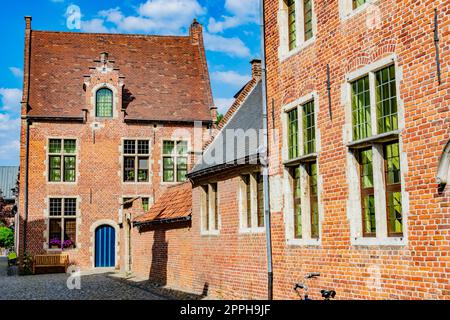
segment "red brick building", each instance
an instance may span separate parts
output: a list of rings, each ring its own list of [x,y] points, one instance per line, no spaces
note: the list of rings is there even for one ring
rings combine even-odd
[[[329,1],[307,0],[265,0],[268,104],[269,124],[271,210],[274,255],[274,297],[279,298],[296,298],[291,286],[312,271],[321,273],[320,278],[309,281],[310,291],[316,299],[321,289],[335,289],[340,299],[448,299],[450,295],[450,191],[447,185],[449,166],[448,158],[450,134],[449,83],[450,7],[448,1],[389,1],[351,0]],[[437,34],[435,23],[435,8],[437,12]],[[440,52],[439,65],[435,58]]]
[[[270,193],[274,278],[274,299],[295,299],[294,284],[304,280],[305,275],[313,272],[322,274],[318,278],[309,280],[310,294],[314,299],[320,298],[320,289],[335,289],[339,299],[448,299],[450,292],[450,196],[448,184],[450,159],[449,58],[449,4],[444,1],[389,1],[351,0],[329,1],[299,0],[265,0],[267,84],[270,172]],[[267,298],[267,285],[264,229],[243,231],[244,227],[258,218],[242,219],[242,212],[248,207],[242,192],[245,188],[245,175],[254,173],[243,166],[223,168],[195,166],[188,176],[194,182],[191,226],[168,242],[168,246],[180,243],[179,238],[188,239],[188,255],[176,254],[180,261],[189,261],[181,271],[168,267],[171,281],[165,284],[200,293],[206,287],[211,295],[220,298]],[[238,112],[235,107],[226,118],[218,137]],[[209,149],[219,142],[212,141],[202,155],[208,157]]]
[[[134,274],[138,276],[168,287],[217,298],[227,299],[264,298],[266,293],[265,282],[265,235],[263,209],[262,177],[260,171],[260,152],[258,148],[261,141],[262,109],[261,64],[259,60],[252,60],[252,78],[235,96],[236,100],[220,123],[213,138],[206,144],[202,156],[187,176],[191,182],[168,188],[147,214],[138,215],[134,221],[132,257]],[[230,136],[237,139],[237,144],[229,143]],[[245,144],[245,137],[251,143]]]
[[[84,268],[109,267],[130,270],[130,234],[132,218],[124,207],[135,200],[142,205],[141,212],[145,211],[168,187],[186,180],[185,174],[192,168],[196,155],[203,146],[194,146],[193,133],[207,136],[215,118],[216,111],[213,103],[202,35],[202,26],[194,20],[188,36],[156,36],[35,31],[31,29],[31,17],[27,17],[25,35],[25,69],[22,108],[20,194],[20,228],[19,251],[36,254],[68,252],[71,262]]]

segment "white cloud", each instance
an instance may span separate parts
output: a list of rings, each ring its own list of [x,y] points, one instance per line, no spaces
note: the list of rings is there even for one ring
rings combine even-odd
[[[212,79],[226,84],[229,84],[237,86],[241,86],[243,85],[251,79],[251,77],[247,75],[243,75],[238,73],[234,71],[216,71],[211,74]]]
[[[138,7],[134,15],[127,16],[123,14],[119,7],[103,10],[98,13],[99,18],[82,21],[81,26],[82,31],[89,32],[122,32],[126,33],[133,32],[149,32],[171,34],[182,34],[192,22],[194,18],[204,15],[207,10],[201,6],[197,0],[148,0]],[[104,23],[110,23],[115,26],[112,28],[108,28]]]
[[[250,56],[250,49],[246,46],[242,40],[236,37],[231,38],[227,38],[222,36],[205,33],[204,36],[205,46],[207,50],[215,52],[222,52],[229,55],[233,57],[238,57],[242,58]]]
[[[81,26],[81,31],[91,33],[109,33],[112,31],[104,25],[104,21],[101,19],[96,18],[96,19],[89,20],[85,21],[81,21],[80,28]]]
[[[138,7],[135,14],[127,16],[117,7],[106,10],[99,11],[97,17],[92,20],[81,20],[81,30],[85,32],[112,33],[122,32],[125,33],[135,33],[139,32],[161,34],[183,34],[195,18],[206,14],[206,9],[201,6],[197,0],[148,0]],[[218,35],[214,35],[206,32],[204,35],[206,49],[215,52],[222,52],[233,57],[237,57],[242,58],[250,56],[250,50],[241,39],[235,37],[229,38]],[[240,7],[232,1],[227,1],[227,7],[230,12],[238,12]],[[247,12],[243,17],[248,20],[249,15]]]
[[[213,17],[209,18],[208,31],[212,33],[220,33],[227,29],[235,28],[242,25],[255,23],[259,23],[259,0],[225,0],[225,8],[231,15],[223,15],[221,20],[217,20]]]
[[[23,70],[19,68],[15,67],[9,67],[9,69],[14,76],[18,78],[21,78],[23,75]]]
[[[218,112],[222,114],[223,115],[225,115],[228,110],[234,102],[236,100],[233,98],[217,98],[213,101],[215,101],[215,105],[218,109]]]
[[[16,111],[20,110],[20,104],[22,97],[22,91],[19,89],[4,88],[0,88],[0,93],[1,97],[2,105],[1,109],[9,111]]]

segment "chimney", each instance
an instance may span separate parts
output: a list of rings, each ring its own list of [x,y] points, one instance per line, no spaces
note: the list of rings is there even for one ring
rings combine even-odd
[[[218,111],[216,106],[211,106],[210,108],[211,120],[212,120],[214,125],[215,125],[217,121]]]
[[[31,25],[32,17],[30,16],[25,16],[25,23],[26,21],[25,28],[27,30],[31,30]]]
[[[193,22],[190,27],[190,31],[191,43],[194,44],[198,45],[199,43],[203,41],[202,34],[203,30],[202,29],[202,25],[195,19],[194,18]]]
[[[257,59],[254,59],[250,62],[252,66],[252,79],[260,79],[261,77],[262,72],[261,69],[261,60]]]

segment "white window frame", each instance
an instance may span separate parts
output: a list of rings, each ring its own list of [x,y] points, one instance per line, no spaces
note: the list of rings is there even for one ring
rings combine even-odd
[[[289,51],[289,40],[288,17],[288,9],[285,0],[279,0],[278,22],[280,43],[279,50],[279,59],[284,60],[298,53],[315,42],[317,31],[317,18],[315,12],[315,0],[312,0],[312,24],[313,36],[309,39],[305,41],[304,20],[304,0],[295,0],[296,24],[296,47]]]
[[[81,198],[78,196],[68,196],[54,195],[50,195],[45,198],[46,205],[44,211],[44,218],[46,222],[46,229],[44,238],[43,249],[49,252],[75,252],[79,250],[81,246],[80,238],[81,234],[81,216],[82,218],[81,209]],[[76,237],[75,248],[68,249],[54,248],[50,248],[49,244],[50,238],[50,219],[59,219],[63,222],[65,218],[75,219],[76,223]],[[76,205],[76,216],[64,216],[64,199],[75,199]],[[50,199],[57,199],[55,198],[61,199],[62,203],[61,211],[62,215],[60,216],[50,216]]]
[[[322,228],[324,217],[323,207],[321,197],[323,189],[323,185],[319,161],[317,156],[320,152],[320,132],[318,124],[318,116],[320,109],[320,102],[317,92],[312,92],[282,107],[283,140],[282,157],[285,162],[293,159],[289,159],[288,140],[288,112],[298,108],[298,133],[299,135],[298,140],[300,157],[305,156],[303,144],[303,107],[306,103],[314,101],[315,131],[315,136],[316,152],[315,152],[317,168],[317,181],[319,226],[319,238],[311,238],[311,220],[308,173],[304,164],[300,164],[301,198],[302,222],[302,239],[295,238],[294,229],[294,201],[293,178],[291,172],[293,168],[284,166],[283,173],[284,215],[286,238],[287,245],[300,246],[311,245],[316,246],[322,244]]]
[[[258,185],[256,177],[256,173],[250,172],[244,174],[239,177],[239,189],[238,196],[240,223],[239,233],[265,233],[265,226],[261,227],[258,227]],[[248,176],[250,180],[250,198],[251,210],[251,224],[252,225],[248,226],[248,221],[247,216],[248,212],[247,203],[248,205],[247,192],[247,186],[244,180],[244,176]]]
[[[127,137],[122,139],[120,147],[120,160],[121,166],[120,177],[123,184],[129,185],[133,184],[140,185],[147,185],[152,183],[152,160],[151,156],[152,152],[152,144],[150,138],[145,138]],[[125,163],[125,157],[135,157],[136,160],[140,157],[144,157],[148,156],[148,181],[139,182],[137,178],[137,174],[139,165],[137,161],[135,164],[135,181],[124,181],[125,175],[124,177]],[[148,155],[140,155],[137,152],[138,145],[138,141],[148,141],[149,147],[149,151]],[[124,149],[126,140],[135,140],[135,154],[125,154]]]
[[[209,183],[199,187],[200,191],[200,195],[201,227],[201,236],[216,236],[220,234],[221,222],[221,217],[219,207],[220,202],[219,195],[219,183],[216,183],[216,197],[213,191],[213,183]],[[217,216],[218,223],[217,227],[215,224],[214,209],[216,209],[218,217]],[[208,228],[206,227],[205,218],[208,219]],[[206,197],[208,197],[208,205],[206,208]],[[205,187],[209,188],[207,194],[204,189]],[[217,204],[214,199],[217,198]]]
[[[80,154],[80,147],[79,138],[72,136],[67,136],[63,137],[59,136],[48,136],[46,143],[46,155],[45,164],[46,170],[45,175],[46,179],[46,183],[52,185],[52,184],[75,185],[78,183]],[[50,156],[54,156],[61,156],[61,181],[50,181]],[[64,156],[75,156],[75,181],[64,181]],[[76,152],[73,154],[65,154],[64,149],[64,140],[75,140],[76,148]],[[50,140],[61,140],[61,153],[50,153]]]
[[[353,4],[352,0],[339,0],[339,12],[341,20],[345,21],[346,20],[350,19],[364,11],[373,4],[376,0],[366,0],[366,3],[355,9],[353,9]]]
[[[171,138],[166,139],[161,139],[161,155],[160,162],[161,160],[160,171],[160,177],[161,177],[160,181],[161,185],[170,185],[182,183],[188,180],[187,177],[185,181],[177,181],[178,170],[177,166],[179,157],[185,157],[187,160],[187,172],[189,172],[189,166],[190,160],[189,156],[191,152],[191,148],[190,141],[184,138],[175,139]],[[164,157],[172,157],[174,160],[174,181],[164,181]],[[174,142],[174,154],[164,154],[164,141],[170,141]],[[177,142],[186,142],[187,148],[186,154],[179,155],[176,148]]]
[[[404,128],[404,110],[400,92],[400,84],[402,80],[402,71],[397,62],[397,56],[393,54],[352,72],[346,76],[346,83],[344,87],[346,118],[345,141],[349,144],[353,142],[352,110],[352,83],[362,77],[369,75],[371,114],[372,136],[359,141],[375,141],[387,133],[378,134],[375,92],[375,72],[392,65],[395,65],[397,102],[398,129],[386,134],[398,134],[400,158],[402,208],[403,237],[389,237],[386,212],[386,191],[384,166],[383,143],[372,142],[375,200],[376,232],[376,237],[364,237],[362,227],[361,188],[357,153],[348,148],[347,153],[347,181],[349,185],[349,197],[347,203],[347,213],[350,224],[351,245],[370,246],[408,245],[408,228],[409,194],[405,189],[405,176],[408,170],[407,163],[407,156],[403,149],[403,141],[401,133]]]

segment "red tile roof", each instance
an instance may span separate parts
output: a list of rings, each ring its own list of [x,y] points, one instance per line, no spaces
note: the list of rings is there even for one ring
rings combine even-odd
[[[172,220],[190,217],[192,212],[192,187],[190,182],[186,182],[181,184],[169,187],[154,204],[147,213],[137,217],[134,220],[135,225],[166,220]]]
[[[83,76],[89,74],[89,68],[95,65],[94,60],[98,59],[101,52],[108,52],[110,59],[115,61],[114,65],[124,77],[125,88],[134,98],[127,107],[127,118],[144,120],[191,121],[196,120],[211,121],[210,108],[213,104],[209,78],[202,38],[198,39],[198,35],[193,36],[191,28],[191,36],[162,36],[82,33],[65,32],[31,31],[30,89],[29,100],[29,116],[56,116],[79,117],[83,116],[82,109],[86,108],[83,87]],[[194,27],[201,31],[201,26],[194,23]]]

